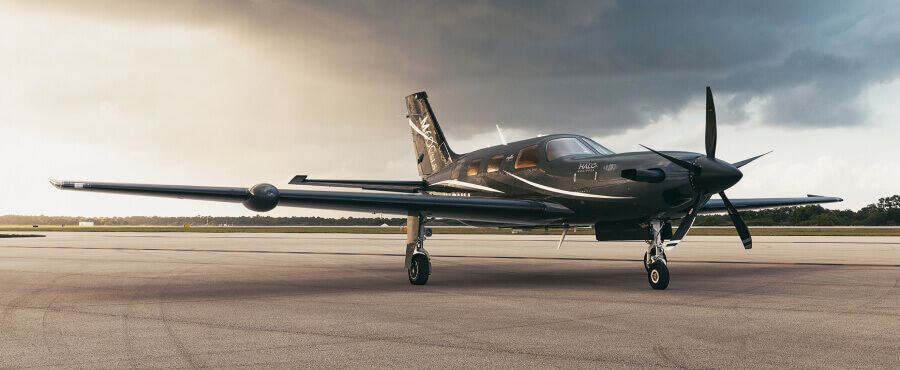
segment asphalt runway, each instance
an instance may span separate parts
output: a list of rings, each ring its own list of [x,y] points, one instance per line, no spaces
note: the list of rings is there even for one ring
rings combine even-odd
[[[295,234],[105,233],[47,233],[45,238],[0,239],[0,368],[39,367],[139,368],[274,367],[454,367],[601,367],[730,368],[735,367],[896,368],[900,335],[900,237],[755,237],[754,249],[745,252],[736,237],[689,237],[668,255],[672,277],[668,291],[652,291],[641,262],[645,243],[598,243],[585,236],[570,236],[559,251],[554,236],[470,235],[437,235],[426,242],[435,270],[426,286],[411,286],[402,267],[405,235]]]

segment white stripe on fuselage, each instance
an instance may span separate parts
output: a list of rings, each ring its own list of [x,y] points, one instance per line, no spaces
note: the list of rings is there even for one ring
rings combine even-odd
[[[480,185],[454,180],[445,180],[430,185],[434,186],[438,186],[440,185],[465,189],[470,190],[479,190],[483,191],[499,193],[503,193],[503,192],[492,188]]]
[[[573,196],[580,197],[590,198],[613,199],[632,199],[635,197],[623,197],[600,195],[586,193],[582,193],[563,190],[554,188],[527,180],[512,174],[508,172],[504,171],[507,174],[525,183],[540,189],[556,193]]]

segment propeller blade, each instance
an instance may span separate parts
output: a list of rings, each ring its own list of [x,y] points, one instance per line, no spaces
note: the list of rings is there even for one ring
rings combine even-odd
[[[561,238],[557,247],[558,251],[559,250],[567,234],[568,228],[569,227],[564,227],[563,230],[561,237]]]
[[[713,98],[710,87],[707,85],[706,92],[706,129],[705,140],[706,154],[709,159],[714,159],[716,150],[717,138],[716,117]]]
[[[670,241],[666,244],[665,248],[673,248],[682,240],[692,226],[696,218],[697,212],[701,206],[701,203],[705,195],[704,191],[700,191],[697,201],[684,218],[676,231],[673,235]]]
[[[745,249],[752,249],[752,241],[750,233],[744,221],[727,197],[724,192],[720,192],[719,194],[722,199],[725,206],[741,239]]]
[[[701,172],[701,168],[693,164],[679,159],[662,153],[643,145],[641,146],[654,153],[664,158],[681,167],[694,172],[698,174]]]
[[[759,158],[772,152],[772,151],[765,153],[754,157],[737,162],[732,164],[734,167],[739,168]]]

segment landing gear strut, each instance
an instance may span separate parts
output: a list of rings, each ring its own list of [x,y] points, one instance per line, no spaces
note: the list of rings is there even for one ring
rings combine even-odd
[[[669,273],[665,253],[663,248],[662,233],[665,222],[658,220],[651,220],[651,238],[648,242],[648,249],[644,257],[644,265],[648,275],[648,280],[652,288],[658,290],[662,290],[666,289],[669,283]]]
[[[648,254],[652,252],[645,252],[644,259],[644,266],[646,271],[649,272],[650,268],[650,254]],[[661,257],[661,259],[666,260],[666,256],[664,251],[663,250]]]
[[[424,248],[424,241],[426,237],[426,233],[425,224],[427,220],[425,215],[415,212],[408,213],[407,232],[407,241],[405,267],[407,270],[410,283],[414,285],[422,285],[426,284],[431,272],[430,256]]]

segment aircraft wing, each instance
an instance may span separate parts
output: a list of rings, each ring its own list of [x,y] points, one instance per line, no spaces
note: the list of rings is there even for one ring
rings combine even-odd
[[[262,184],[247,188],[111,183],[50,180],[52,185],[63,190],[88,191],[134,195],[241,203],[251,210],[268,211],[277,205],[285,206],[407,215],[411,212],[420,212],[433,217],[492,222],[500,222],[538,225],[556,222],[574,215],[573,211],[555,202],[485,198],[399,194],[386,194],[330,191],[280,190],[271,185]]]
[[[741,210],[752,210],[793,206],[839,202],[843,201],[843,198],[808,195],[807,197],[789,198],[766,198],[744,199],[729,199],[736,209]],[[706,214],[726,212],[726,208],[722,199],[710,199],[706,204],[699,209],[699,214]]]

